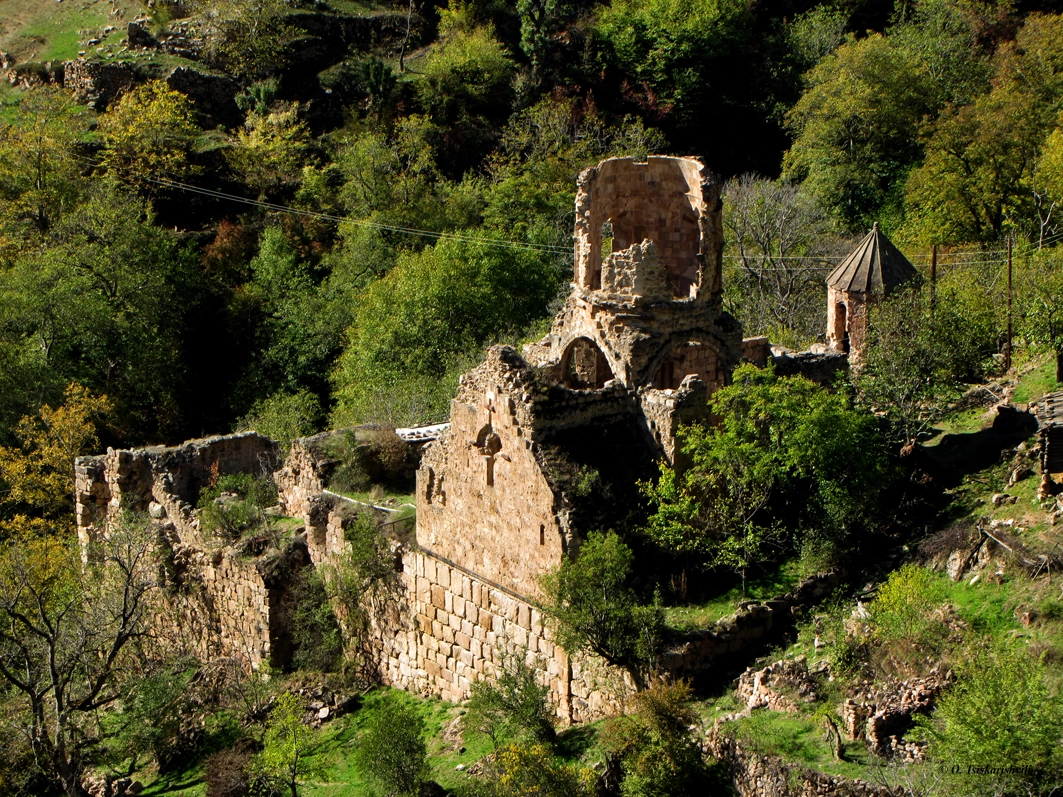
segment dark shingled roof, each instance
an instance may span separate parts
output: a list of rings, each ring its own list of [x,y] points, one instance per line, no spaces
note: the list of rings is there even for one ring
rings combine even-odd
[[[857,292],[886,295],[902,284],[919,276],[918,272],[902,253],[890,242],[875,223],[873,228],[857,247],[827,278],[827,285],[843,292]]]

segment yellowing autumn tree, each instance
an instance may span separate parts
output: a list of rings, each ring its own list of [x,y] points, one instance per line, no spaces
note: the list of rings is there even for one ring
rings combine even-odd
[[[72,383],[66,389],[64,403],[55,409],[45,404],[36,416],[24,416],[14,430],[22,445],[17,447],[0,447],[0,481],[7,493],[0,494],[0,536],[6,537],[18,532],[31,531],[59,531],[70,527],[73,512],[74,458],[85,453],[98,445],[95,420],[110,411],[110,404],[106,396],[94,396],[83,386]]]
[[[185,95],[171,89],[163,81],[153,81],[137,87],[124,95],[116,107],[100,119],[99,129],[105,146],[100,156],[108,171],[126,182],[143,187],[149,178],[180,179],[195,170],[188,161],[188,153],[200,131],[193,121],[192,101]]]
[[[266,199],[271,195],[298,184],[310,139],[307,126],[298,120],[296,107],[291,107],[264,115],[256,113],[249,114],[244,129],[237,132],[232,148],[225,154],[232,167],[248,185],[258,190],[260,199]]]

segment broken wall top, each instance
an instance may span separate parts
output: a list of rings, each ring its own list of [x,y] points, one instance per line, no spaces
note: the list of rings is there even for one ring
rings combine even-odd
[[[579,177],[576,204],[574,284],[602,299],[627,303],[662,302],[694,299],[719,294],[722,233],[718,187],[698,160],[691,158],[652,156],[642,163],[630,158],[612,158],[584,171]]]

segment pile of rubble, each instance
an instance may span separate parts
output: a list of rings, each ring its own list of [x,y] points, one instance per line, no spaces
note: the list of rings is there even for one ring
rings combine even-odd
[[[295,689],[294,694],[306,700],[305,707],[308,723],[313,727],[318,727],[325,722],[351,712],[358,708],[361,695],[356,692],[344,694],[334,691],[324,686]]]
[[[117,778],[108,774],[93,773],[85,778],[81,784],[85,792],[91,797],[122,797],[140,794],[143,789],[141,781],[135,781],[127,777]]]
[[[166,32],[157,38],[145,27],[146,20],[136,20],[129,23],[127,29],[128,47],[132,49],[156,49],[165,53],[197,61],[201,57],[205,39],[197,35],[190,20],[182,20],[171,24]]]
[[[902,681],[892,680],[884,685],[874,686],[869,683],[853,698],[847,699],[840,707],[844,732],[851,739],[865,741],[870,752],[883,757],[895,757],[905,761],[923,761],[925,752],[922,744],[904,741],[903,736],[914,725],[913,714],[929,714],[938,695],[952,683],[953,675],[951,670],[941,671],[936,667],[924,678],[915,678]]]
[[[794,713],[799,711],[798,702],[808,703],[813,702],[817,697],[815,681],[807,666],[806,656],[799,656],[795,658],[777,661],[760,670],[749,668],[736,680],[737,697],[746,704],[746,712],[762,707],[781,712]]]

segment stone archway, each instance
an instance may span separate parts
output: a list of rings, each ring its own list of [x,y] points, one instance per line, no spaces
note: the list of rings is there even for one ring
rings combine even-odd
[[[578,390],[595,390],[603,388],[605,383],[614,377],[606,357],[594,341],[585,337],[580,337],[571,342],[562,356],[561,365],[562,381],[567,388]]]
[[[846,303],[840,301],[836,303],[834,311],[834,328],[832,331],[832,335],[841,351],[848,353],[850,348],[850,342],[848,330],[848,316]]]

